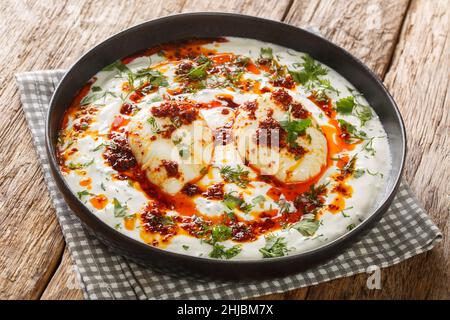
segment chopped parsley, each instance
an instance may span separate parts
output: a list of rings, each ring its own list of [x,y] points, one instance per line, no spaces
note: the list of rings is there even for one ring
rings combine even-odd
[[[104,142],[100,144],[91,151],[99,151],[100,149],[109,145],[109,144]]]
[[[369,175],[376,176],[380,176],[378,177],[382,178],[384,177],[383,173],[379,172],[373,172],[375,173],[370,172],[370,170],[368,169],[366,170]]]
[[[258,196],[252,199],[252,203],[256,205],[258,204],[260,205],[266,201],[265,197],[262,195],[258,195]]]
[[[110,91],[105,91],[102,93],[96,93],[87,95],[80,101],[80,105],[82,106],[90,104],[92,104],[97,101],[103,98],[105,100],[107,96],[117,97],[116,96],[116,94],[114,92]]]
[[[357,226],[353,223],[347,226],[347,230],[350,231],[356,227]]]
[[[187,245],[182,245],[182,248],[187,251],[187,249],[188,251],[190,247]]]
[[[94,195],[86,190],[82,190],[84,191],[77,192],[77,195],[80,200],[84,199],[82,198],[86,196],[90,196]]]
[[[373,146],[373,141],[375,137],[371,137],[371,138],[367,140],[363,147],[363,150],[367,152],[371,155],[374,156],[376,152]]]
[[[349,96],[345,98],[343,98],[341,99],[336,102],[336,111],[342,114],[351,114],[355,105],[354,97],[353,96]]]
[[[310,190],[301,194],[296,197],[294,201],[295,205],[298,209],[302,209],[304,213],[308,213],[315,214],[324,204],[324,200],[322,196],[326,191],[327,184],[321,184],[317,186],[311,185]]]
[[[315,219],[315,216],[312,214],[308,214],[303,217],[303,219],[294,225],[293,228],[297,230],[298,232],[304,236],[313,236],[318,229],[320,225],[320,221]]]
[[[149,117],[147,120],[148,123],[150,124],[152,133],[155,134],[157,134],[161,132],[161,130],[155,118],[153,117]]]
[[[179,147],[179,152],[178,150],[179,155],[182,159],[186,159],[189,156],[190,152],[190,147],[188,145],[184,144],[180,144]]]
[[[268,47],[266,48],[261,48],[260,51],[260,57],[261,59],[265,59],[272,60],[273,58],[273,52],[272,48]]]
[[[128,67],[119,60],[118,60],[103,68],[102,71],[112,71],[117,70],[121,72],[128,72],[130,71]]]
[[[224,203],[227,208],[231,210],[237,208],[246,213],[249,213],[253,207],[253,205],[246,203],[242,198],[233,195],[233,192],[229,193],[224,194]]]
[[[127,214],[127,208],[126,204],[124,207],[116,198],[113,199],[114,211],[114,217],[125,217]]]
[[[94,163],[94,159],[91,160],[91,161],[84,163],[79,163],[69,162],[67,167],[72,170],[74,170],[84,168],[89,166],[93,164]]]
[[[213,246],[213,250],[208,255],[212,258],[221,259],[225,258],[226,259],[230,259],[234,257],[241,252],[242,248],[238,245],[232,246],[234,247],[227,248],[224,246],[217,243],[216,242]]]
[[[223,225],[216,225],[212,228],[211,235],[211,239],[213,243],[225,241],[232,237],[232,231],[230,227]]]
[[[160,95],[156,95],[150,99],[150,101],[151,103],[158,102],[162,101],[163,99]]]
[[[236,167],[232,167],[227,165],[220,168],[220,173],[222,177],[226,182],[230,182],[234,183],[240,187],[245,188],[249,183],[248,177],[249,173],[249,172],[239,165]]]
[[[350,96],[341,99],[336,102],[336,111],[342,114],[350,115],[351,114],[357,117],[360,121],[362,126],[364,126],[366,122],[372,119],[373,115],[370,107],[362,104],[357,101],[354,96]]]
[[[339,95],[339,91],[334,88],[329,80],[321,77],[328,75],[328,69],[323,66],[318,62],[308,55],[302,57],[302,63],[295,63],[293,66],[299,70],[289,70],[290,75],[291,75],[295,82],[301,84],[311,91],[316,100],[321,101],[328,101],[328,97],[327,93],[333,92]]]
[[[361,122],[361,126],[364,126],[366,122],[372,119],[373,115],[372,111],[370,107],[359,102],[359,98],[363,97],[361,93],[360,93],[356,90],[352,88],[347,86],[347,88],[354,97],[355,105],[353,111],[353,115],[359,118],[360,122]]]
[[[356,104],[354,110],[354,115],[358,117],[361,123],[361,126],[364,126],[366,122],[372,119],[373,115],[370,107],[366,105],[358,104]]]
[[[339,125],[344,132],[349,134],[350,136],[351,137],[345,140],[348,143],[355,143],[361,141],[359,140],[364,140],[368,138],[366,133],[364,131],[358,130],[355,126],[348,122],[342,119],[338,119],[338,121]]]
[[[340,170],[342,175],[346,176],[349,175],[354,175],[355,173],[355,164],[358,156],[354,155]]]
[[[341,211],[342,216],[346,218],[350,217],[350,215],[344,211],[349,210],[353,208],[353,206],[351,207],[346,208]]]
[[[287,247],[287,243],[284,237],[277,237],[273,235],[270,235],[265,238],[266,242],[264,247],[259,249],[259,250],[262,254],[263,258],[269,258],[285,256],[289,251]]]
[[[355,169],[353,172],[353,177],[355,178],[359,178],[364,175],[365,171],[364,169]]]
[[[279,208],[279,214],[283,214],[291,212],[290,211],[290,205],[288,201],[285,201],[287,200],[283,198],[278,201],[277,204]]]
[[[294,80],[298,83],[305,85],[309,82],[313,82],[318,81],[320,76],[324,76],[328,74],[328,70],[319,63],[314,60],[310,55],[306,55],[302,57],[303,62],[294,64],[294,67],[300,67],[301,69],[297,71],[289,71]]]
[[[210,59],[205,56],[199,56],[196,62],[199,64],[195,67],[192,67],[187,74],[187,77],[191,80],[192,80],[196,81],[205,79],[207,76],[207,71],[210,67],[212,62]]]
[[[298,137],[299,136],[303,135],[306,133],[306,129],[311,126],[312,122],[310,118],[297,120],[293,120],[291,119],[291,115],[289,112],[289,116],[288,119],[280,122],[281,127],[287,132],[286,141],[291,147],[298,147],[298,145],[296,141]]]
[[[236,217],[235,216],[234,212],[230,211],[225,213],[227,218],[232,221],[234,221]]]
[[[129,75],[132,74],[133,78],[137,80],[141,80],[155,87],[164,86],[162,87],[167,87],[168,83],[166,79],[162,74],[162,73],[156,70],[150,69],[142,69],[133,74],[134,73],[129,73]]]

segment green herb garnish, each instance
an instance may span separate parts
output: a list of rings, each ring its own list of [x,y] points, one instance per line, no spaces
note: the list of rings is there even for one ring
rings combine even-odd
[[[373,173],[368,169],[366,170],[369,175],[376,176],[380,176],[378,177],[382,178],[384,177],[383,173],[379,172],[375,172]]]
[[[370,107],[368,106],[357,103],[355,106],[354,111],[354,115],[358,117],[361,123],[361,126],[364,126],[366,122],[372,119],[373,115]]]
[[[290,211],[290,206],[288,201],[285,200],[287,199],[280,199],[277,203],[277,204],[279,208],[279,213],[282,214],[289,213]]]
[[[262,253],[263,258],[269,258],[285,256],[289,251],[287,248],[287,243],[284,237],[277,237],[273,235],[270,235],[266,237],[266,243],[264,247],[258,250]]]
[[[130,71],[128,67],[119,60],[118,60],[103,68],[102,71],[112,71],[116,69],[121,72],[128,72]]]
[[[327,184],[321,184],[316,187],[315,185],[311,185],[309,191],[298,195],[294,201],[296,207],[302,209],[306,213],[314,214],[324,205],[323,202],[322,196],[326,191]]]
[[[83,200],[81,199],[86,196],[90,196],[94,195],[86,190],[82,190],[84,191],[77,192],[77,195],[80,200]]]
[[[364,169],[355,169],[353,172],[353,177],[355,178],[359,178],[364,175],[365,171]]]
[[[336,102],[336,109],[338,113],[350,115],[351,114],[359,118],[362,126],[373,117],[373,115],[370,107],[362,104],[357,101],[354,96],[350,96],[341,99]]]
[[[375,137],[370,137],[372,138],[368,139],[366,143],[364,144],[363,149],[364,150],[370,154],[370,155],[374,156],[376,153],[376,152],[373,146],[373,142]]]
[[[344,211],[349,210],[353,208],[353,206],[351,207],[346,208],[341,211],[342,216],[346,218],[347,218],[351,216]]]
[[[216,225],[212,228],[211,235],[211,239],[213,243],[225,241],[232,237],[232,231],[230,227],[223,225]]]
[[[124,207],[116,198],[113,199],[114,211],[114,217],[125,217],[127,214],[127,208],[126,204]]]
[[[149,117],[147,120],[148,123],[150,124],[152,133],[155,134],[157,134],[161,132],[161,130],[155,118],[153,117]]]
[[[168,86],[168,82],[161,72],[151,69],[142,69],[133,74],[132,78],[138,80],[142,80],[152,85],[153,86],[157,86],[157,87],[161,86],[166,87]]]
[[[234,183],[240,187],[245,188],[249,183],[248,177],[249,173],[249,172],[239,165],[237,167],[225,166],[221,167],[220,169],[220,173],[223,178],[226,182],[230,182]]]
[[[94,163],[94,159],[92,159],[92,160],[86,163],[79,163],[69,162],[67,166],[69,169],[74,170],[84,168],[89,166],[93,164]]]
[[[355,105],[354,97],[352,96],[347,96],[349,97],[343,98],[341,99],[336,102],[336,108],[337,112],[344,114],[351,114]]]
[[[346,139],[347,144],[348,143],[353,143],[357,142],[361,140],[364,140],[368,138],[366,133],[364,131],[358,130],[355,126],[348,122],[342,119],[338,119],[339,126],[340,126],[342,130],[350,134],[350,139]]]
[[[101,148],[106,147],[110,144],[104,142],[100,144],[91,151],[99,151]]]
[[[223,259],[223,258],[227,259],[231,259],[232,258],[241,252],[242,248],[238,245],[232,246],[234,247],[227,248],[224,246],[217,243],[216,242],[213,246],[213,250],[208,255],[212,258]]]
[[[233,192],[231,193],[226,193],[224,196],[224,203],[227,207],[228,209],[232,210],[236,208],[237,208],[246,213],[249,213],[253,207],[253,205],[247,203],[241,198],[232,194]]]
[[[266,201],[266,198],[262,195],[260,195],[252,199],[252,203],[256,205],[257,204],[261,204]]]
[[[291,119],[291,115],[289,112],[289,116],[288,120],[281,121],[280,124],[283,129],[287,132],[286,141],[291,147],[298,147],[298,145],[296,141],[298,137],[305,134],[308,127],[311,126],[312,122],[310,118],[298,120],[293,120]]]
[[[272,48],[268,47],[269,48],[261,48],[260,51],[260,58],[265,59],[272,60],[273,58],[273,52]]]
[[[313,58],[308,55],[302,57],[303,62],[301,63],[294,64],[295,67],[300,67],[300,70],[289,70],[289,72],[293,78],[295,82],[305,85],[309,82],[316,82],[320,80],[319,76],[324,76],[328,74],[328,70],[319,63],[314,60]]]
[[[312,214],[308,214],[303,217],[303,219],[294,225],[293,228],[297,230],[298,232],[304,236],[313,236],[319,227],[320,225],[320,221],[315,219],[315,216]]]
[[[207,71],[210,67],[212,62],[210,59],[203,55],[198,57],[196,62],[199,64],[195,67],[192,67],[187,74],[187,77],[191,80],[192,80],[196,81],[205,79],[207,76]]]

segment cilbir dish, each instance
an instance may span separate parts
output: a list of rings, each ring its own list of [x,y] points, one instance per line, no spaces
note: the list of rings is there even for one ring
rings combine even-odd
[[[379,119],[362,95],[343,77],[306,54],[279,46],[250,39],[227,37],[212,39],[195,39],[161,45],[114,62],[99,72],[82,88],[69,107],[61,124],[57,146],[60,169],[69,187],[98,218],[125,235],[152,246],[178,253],[208,258],[245,260],[279,257],[307,251],[332,241],[355,227],[369,215],[385,191],[385,177],[390,174],[391,158],[387,137]]]

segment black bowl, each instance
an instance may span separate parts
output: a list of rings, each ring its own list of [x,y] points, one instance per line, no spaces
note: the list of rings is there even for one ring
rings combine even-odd
[[[277,276],[302,270],[341,252],[346,247],[357,240],[365,232],[369,231],[387,209],[395,195],[402,173],[406,151],[406,141],[404,125],[396,104],[379,79],[361,62],[344,50],[323,38],[302,29],[278,22],[244,15],[219,13],[192,13],[170,16],[150,21],[131,28],[112,36],[89,51],[72,66],[61,81],[53,95],[48,113],[46,127],[46,148],[50,161],[50,167],[54,178],[67,203],[77,216],[102,240],[120,253],[142,263],[151,265],[157,270],[170,270],[179,273],[220,277],[247,279],[259,277]],[[218,37],[220,36],[233,36],[251,38],[280,45],[307,53],[334,69],[352,83],[366,98],[378,115],[387,133],[392,156],[392,169],[388,177],[385,195],[371,215],[354,229],[335,240],[313,250],[285,257],[247,261],[217,260],[172,253],[141,243],[126,236],[111,228],[100,220],[72,193],[60,172],[56,156],[56,146],[57,136],[63,114],[80,88],[102,68],[116,60],[161,43],[196,37]]]

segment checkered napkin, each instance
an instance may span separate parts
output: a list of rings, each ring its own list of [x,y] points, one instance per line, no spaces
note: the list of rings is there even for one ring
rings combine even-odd
[[[391,206],[382,219],[368,234],[337,257],[319,266],[298,274],[264,281],[202,281],[177,278],[168,274],[163,274],[137,264],[111,251],[83,226],[64,201],[51,176],[44,145],[44,130],[46,113],[51,96],[64,72],[63,70],[20,73],[16,76],[19,87],[23,109],[33,136],[34,143],[43,169],[44,177],[51,195],[64,236],[73,258],[78,279],[86,298],[92,299],[238,299],[282,292],[364,272],[371,266],[385,267],[393,265],[413,256],[431,249],[442,239],[442,234],[411,194],[410,190],[404,182],[400,186],[398,193]]]

